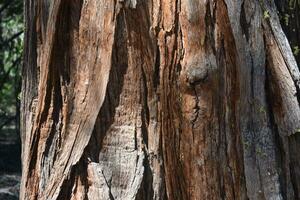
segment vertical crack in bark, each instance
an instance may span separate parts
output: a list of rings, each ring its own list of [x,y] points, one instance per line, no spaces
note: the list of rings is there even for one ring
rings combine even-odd
[[[194,109],[194,116],[191,120],[192,126],[192,136],[194,142],[195,133],[194,132],[196,127],[195,126],[199,116],[200,109],[199,104],[200,104],[199,99],[197,92],[196,86],[194,86],[196,85],[192,86],[194,91],[195,99],[195,105],[193,109]]]
[[[148,102],[148,96],[147,79],[145,73],[145,71],[142,66],[141,69],[142,83],[142,87],[141,96],[142,102],[141,102],[143,106],[142,107],[142,111],[141,116],[142,114],[142,133],[143,141],[146,146],[147,149],[148,147],[148,129],[147,129],[149,125],[150,118]],[[147,152],[146,156],[148,154]]]
[[[101,169],[101,172],[105,181],[107,188],[108,186],[110,200],[115,200],[115,199],[111,191],[111,183],[109,183],[105,177],[105,175]]]
[[[246,37],[247,41],[249,41],[249,36],[250,38],[249,34],[250,34],[249,32],[250,22],[247,21],[245,8],[245,1],[246,1],[248,0],[243,0],[241,7],[240,21],[240,23],[242,30]]]

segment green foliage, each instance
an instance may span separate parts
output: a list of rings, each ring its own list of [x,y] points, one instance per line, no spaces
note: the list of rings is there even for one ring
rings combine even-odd
[[[290,18],[289,14],[285,14],[283,18],[284,20],[285,25],[288,26],[289,24],[289,16]]]
[[[293,54],[296,56],[298,56],[300,52],[300,50],[299,46],[294,46],[293,49]]]
[[[276,4],[277,2],[278,12],[279,16],[282,27],[288,39],[293,53],[298,64],[299,67],[300,65],[300,41],[299,34],[300,20],[299,22],[300,14],[300,0],[290,0],[286,1],[275,1]]]
[[[290,10],[291,10],[295,9],[297,5],[300,6],[300,0],[290,0],[288,1]]]
[[[256,150],[256,154],[262,157],[267,157],[267,154],[259,147],[258,147],[254,150]]]
[[[265,115],[267,115],[267,112],[264,106],[262,106],[259,108],[259,112]]]
[[[270,16],[269,12],[265,10],[263,14],[264,18],[265,19],[269,19],[270,17]]]
[[[22,0],[2,0],[0,3],[0,134],[2,129],[13,128],[17,133],[18,129],[18,121],[19,99],[18,99],[21,87],[21,81],[20,70],[22,62],[23,38],[23,4]]]

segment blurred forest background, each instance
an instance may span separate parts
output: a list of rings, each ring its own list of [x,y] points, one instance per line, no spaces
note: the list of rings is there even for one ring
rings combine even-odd
[[[18,192],[21,169],[20,154],[20,137],[19,116],[21,81],[22,51],[23,49],[23,34],[24,30],[23,25],[23,0],[0,0],[0,199],[3,200],[18,199]]]
[[[23,0],[0,0],[0,200],[18,199],[18,193],[21,170],[21,155],[20,148],[21,144],[19,135],[20,135],[19,117],[21,82],[21,74],[24,30],[23,15]],[[300,58],[300,0],[276,0],[283,28],[291,44],[291,47],[297,60],[299,66]],[[264,17],[268,17],[268,13],[264,13]]]

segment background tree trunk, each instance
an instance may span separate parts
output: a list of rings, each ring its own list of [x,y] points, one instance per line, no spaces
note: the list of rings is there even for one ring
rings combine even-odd
[[[292,50],[297,61],[299,67],[300,59],[300,1],[298,0],[275,0],[275,2],[278,8],[279,13],[280,11],[279,18],[280,18],[283,29],[289,41],[292,48]]]
[[[25,64],[23,70],[22,117],[23,168],[21,199],[40,200],[53,199],[121,199],[184,199],[300,199],[300,155],[297,151],[300,147],[299,70],[287,40],[281,28],[274,3],[268,0],[201,0],[151,1],[137,0],[72,0],[40,1],[28,0],[26,4]]]

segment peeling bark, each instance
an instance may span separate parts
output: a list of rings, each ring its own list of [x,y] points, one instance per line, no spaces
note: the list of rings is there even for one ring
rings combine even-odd
[[[227,0],[184,0],[168,1],[116,0],[112,1],[80,0],[35,1],[29,0],[25,2],[26,13],[25,58],[23,73],[22,116],[23,170],[20,199],[40,200],[57,199],[108,199],[184,199],[300,199],[300,160],[298,150],[300,146],[299,134],[300,122],[300,73],[288,41],[281,28],[274,2],[266,0],[245,0],[241,1]]]

